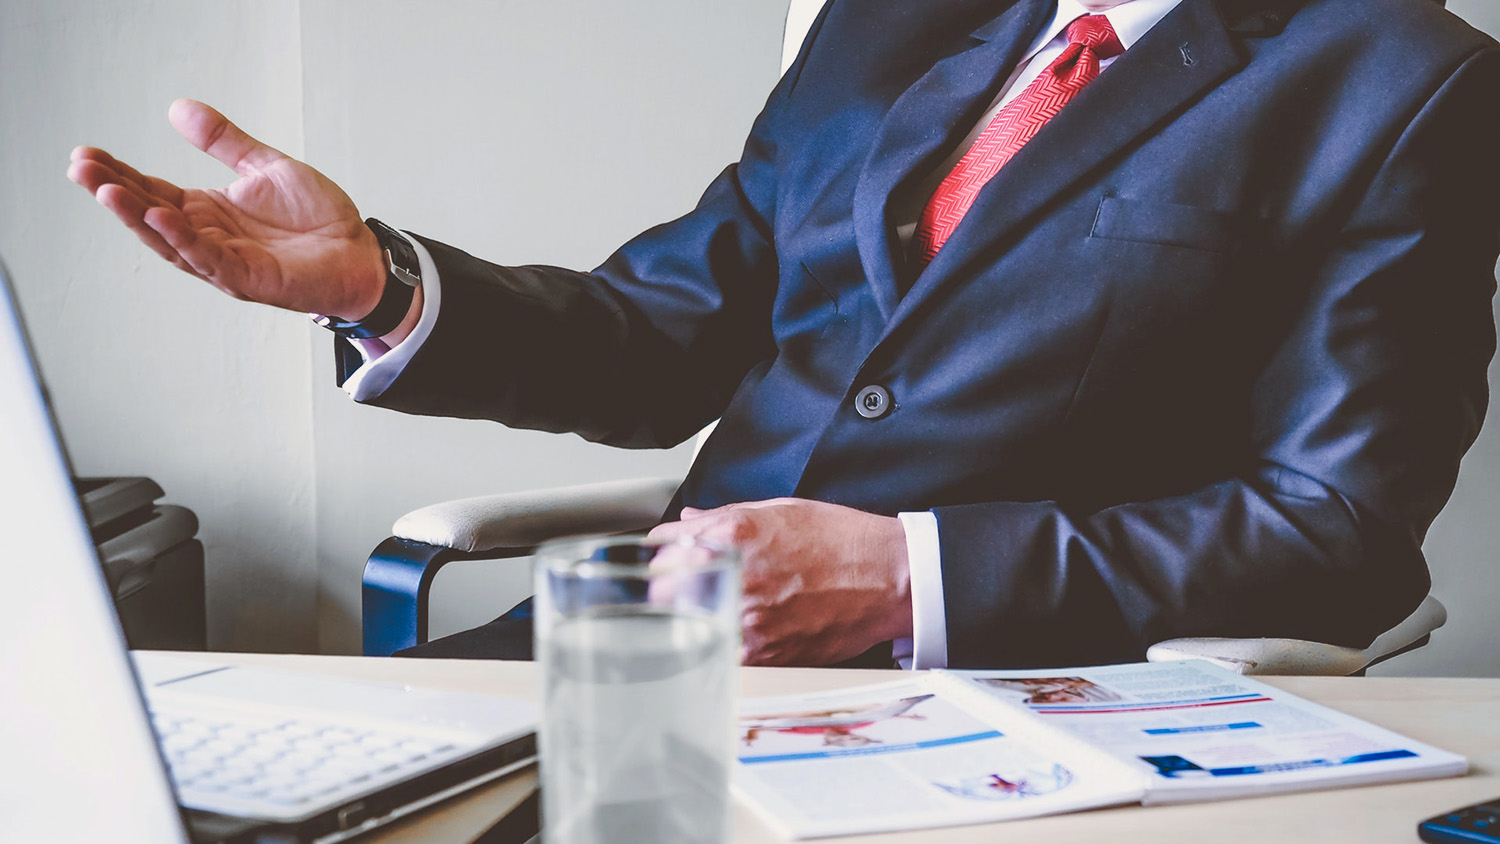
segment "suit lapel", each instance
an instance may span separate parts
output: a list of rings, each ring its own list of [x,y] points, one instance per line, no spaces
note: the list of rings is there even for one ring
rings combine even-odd
[[[970,35],[971,43],[963,51],[939,61],[896,100],[881,121],[855,188],[853,215],[854,231],[861,262],[883,319],[890,319],[898,299],[897,268],[900,264],[900,248],[889,213],[890,197],[911,178],[920,178],[973,126],[1029,45],[1054,12],[1056,0],[1020,0],[1006,12]]]
[[[987,255],[1017,226],[1042,210],[1050,201],[1110,157],[1162,122],[1242,66],[1245,60],[1211,0],[1185,0],[1066,106],[988,183],[944,247],[922,273],[911,292],[901,300],[888,322],[887,332],[947,281],[961,276],[974,261]]]

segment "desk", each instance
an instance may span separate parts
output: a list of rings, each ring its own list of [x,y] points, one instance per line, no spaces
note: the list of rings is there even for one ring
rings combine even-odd
[[[1466,755],[1472,764],[1469,777],[1176,806],[1117,808],[1006,823],[830,840],[863,844],[955,844],[1004,840],[1089,844],[1159,844],[1182,841],[1212,841],[1218,844],[1311,841],[1326,843],[1416,842],[1415,823],[1440,812],[1500,795],[1500,679],[1318,678],[1269,678],[1273,685],[1428,743]],[[535,673],[531,663],[236,654],[181,654],[242,665],[321,673],[458,690],[525,696],[535,695]],[[466,844],[487,825],[483,801],[508,799],[504,789],[525,791],[534,779],[530,771],[359,840],[371,844]],[[887,680],[900,672],[817,669],[745,668],[742,674],[742,692],[748,696],[791,694]],[[742,805],[736,807],[734,844],[768,844],[783,841]]]

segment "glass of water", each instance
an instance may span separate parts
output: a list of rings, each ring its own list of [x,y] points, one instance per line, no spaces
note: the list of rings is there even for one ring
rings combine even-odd
[[[729,836],[728,784],[734,748],[733,724],[740,645],[740,559],[735,549],[690,538],[664,541],[628,536],[562,540],[541,546],[536,557],[535,638],[542,685],[541,760],[543,840],[548,844],[632,844],[640,842],[722,844]]]

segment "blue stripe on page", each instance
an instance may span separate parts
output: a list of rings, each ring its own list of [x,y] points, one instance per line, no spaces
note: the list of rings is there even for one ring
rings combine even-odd
[[[1339,760],[1318,759],[1265,765],[1210,769],[1210,773],[1216,777],[1233,776],[1291,771],[1322,767],[1331,767],[1386,760],[1415,757],[1419,754],[1409,750],[1401,749],[1356,755]]]
[[[1402,758],[1413,758],[1419,754],[1409,750],[1399,749],[1358,755],[1346,758],[1340,764],[1351,764],[1364,762],[1379,761]]]
[[[1211,732],[1257,728],[1261,728],[1263,726],[1255,722],[1238,722],[1238,723],[1214,725],[1207,725],[1173,728],[1155,728],[1142,730],[1147,734],[1152,735],[1164,735]]]
[[[832,758],[900,752],[999,738],[1004,735],[996,730],[978,733],[925,741],[857,748],[835,749],[814,752],[738,758],[742,764],[754,764],[824,758]]]

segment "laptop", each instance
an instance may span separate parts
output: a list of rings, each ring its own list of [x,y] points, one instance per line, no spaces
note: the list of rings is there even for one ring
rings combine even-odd
[[[0,264],[0,647],[0,842],[258,842],[334,844],[534,762],[536,711],[531,702],[242,667],[151,652],[129,652],[5,272]]]

